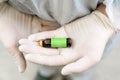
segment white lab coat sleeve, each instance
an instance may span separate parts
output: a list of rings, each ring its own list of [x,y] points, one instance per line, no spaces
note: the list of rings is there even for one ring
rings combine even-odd
[[[105,0],[104,3],[106,6],[106,11],[108,15],[108,16],[113,24],[116,26],[114,26],[119,32],[120,30],[120,0]]]

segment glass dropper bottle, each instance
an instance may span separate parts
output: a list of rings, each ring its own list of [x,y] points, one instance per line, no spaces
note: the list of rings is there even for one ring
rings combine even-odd
[[[64,48],[71,47],[72,43],[72,42],[71,38],[47,38],[49,39],[39,40],[39,44],[41,47],[52,48]]]

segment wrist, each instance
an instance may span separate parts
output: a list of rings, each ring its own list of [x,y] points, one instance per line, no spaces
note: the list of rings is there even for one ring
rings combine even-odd
[[[106,9],[106,6],[104,4],[100,4],[97,9],[99,11],[107,17],[108,17],[108,16],[105,9]]]
[[[97,9],[97,10],[105,16],[106,16],[106,20],[108,17],[109,22],[108,20],[109,24],[111,24],[111,28],[110,31],[112,31],[115,35],[116,29],[114,28],[115,24],[114,26],[113,24],[110,20],[108,16],[108,13],[107,15],[105,8],[106,10],[106,6],[104,4],[100,4]]]

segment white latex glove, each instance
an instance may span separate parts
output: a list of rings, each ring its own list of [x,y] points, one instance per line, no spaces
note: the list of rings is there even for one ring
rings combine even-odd
[[[19,39],[24,38],[31,34],[32,33],[34,33],[45,30],[49,30],[57,28],[56,26],[59,26],[55,23],[43,20],[41,20],[34,16],[35,17],[25,14],[24,14],[20,12],[19,12],[13,8],[8,5],[7,3],[2,3],[4,4],[0,4],[0,39],[5,47],[5,48],[9,49],[8,50],[14,58],[14,59],[18,66],[18,68],[20,72],[24,72],[26,67],[26,63],[22,53],[18,50],[19,43],[18,45],[18,43]],[[42,29],[41,27],[42,24]]]
[[[67,25],[62,27],[59,29],[52,31],[43,32],[31,35],[30,35],[28,39],[22,39],[18,42],[22,45],[19,48],[19,50],[26,53],[26,54],[25,58],[29,61],[33,62],[34,63],[50,66],[60,66],[65,65],[62,70],[62,74],[65,75],[67,75],[73,73],[79,73],[91,67],[100,61],[102,57],[105,46],[107,42],[110,38],[115,32],[115,29],[111,22],[110,22],[108,18],[98,11],[96,11],[87,16],[77,20]],[[36,41],[38,41],[42,39],[50,38],[54,38],[52,37],[68,37],[72,39],[72,47],[70,48],[64,48],[54,49],[39,47]]]

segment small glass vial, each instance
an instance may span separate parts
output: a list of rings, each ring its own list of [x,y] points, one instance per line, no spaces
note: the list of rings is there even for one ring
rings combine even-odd
[[[49,39],[41,40],[40,39],[39,44],[41,47],[52,48],[64,48],[71,47],[72,42],[71,38],[47,38]]]

